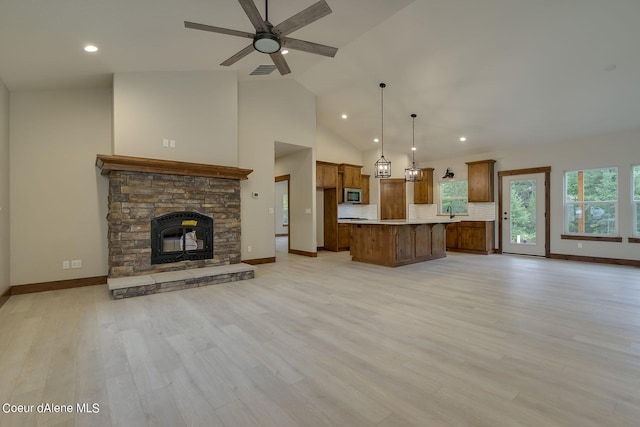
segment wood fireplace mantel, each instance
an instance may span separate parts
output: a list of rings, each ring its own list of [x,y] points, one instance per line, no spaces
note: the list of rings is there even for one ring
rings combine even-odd
[[[106,155],[98,154],[96,158],[96,165],[101,171],[101,175],[108,175],[110,171],[123,171],[153,173],[174,175],[195,176],[213,178],[219,178],[241,180],[247,180],[248,176],[253,170],[234,167],[195,163],[164,160],[137,157],[114,155]]]

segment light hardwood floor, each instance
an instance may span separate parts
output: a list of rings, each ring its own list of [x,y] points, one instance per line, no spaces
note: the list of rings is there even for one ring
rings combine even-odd
[[[443,259],[394,269],[350,262],[348,253],[320,252],[317,259],[279,253],[277,264],[260,265],[253,280],[116,301],[109,300],[105,285],[12,297],[0,310],[0,404],[70,404],[99,403],[98,414],[0,414],[0,425],[113,426],[377,426],[636,426],[640,424],[640,269],[525,257],[452,254]]]

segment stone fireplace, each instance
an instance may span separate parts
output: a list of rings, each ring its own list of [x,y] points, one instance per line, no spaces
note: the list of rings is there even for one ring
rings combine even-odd
[[[96,162],[102,173],[109,176],[108,242],[109,246],[109,285],[115,298],[161,292],[206,284],[219,283],[219,279],[201,275],[203,271],[214,273],[217,267],[229,281],[253,277],[253,269],[250,265],[245,272],[235,267],[230,275],[228,267],[241,264],[240,179],[246,179],[251,170],[228,167],[132,157],[98,155]],[[124,283],[140,283],[140,288],[122,287]],[[168,272],[185,272],[184,277]]]

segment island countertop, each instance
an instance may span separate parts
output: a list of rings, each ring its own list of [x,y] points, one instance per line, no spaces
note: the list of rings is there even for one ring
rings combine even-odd
[[[373,225],[408,225],[431,224],[444,224],[461,222],[461,219],[455,217],[451,219],[443,216],[442,219],[396,219],[392,220],[364,219],[339,219],[338,224],[350,224]]]

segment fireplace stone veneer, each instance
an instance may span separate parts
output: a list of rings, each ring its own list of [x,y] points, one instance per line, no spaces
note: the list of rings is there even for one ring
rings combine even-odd
[[[253,278],[253,269],[241,269],[241,264],[240,179],[246,179],[251,170],[228,167],[121,156],[98,155],[96,162],[103,175],[109,175],[108,225],[109,267],[108,280],[124,294],[127,281],[138,282],[145,277],[153,277],[157,289],[146,292],[141,288],[123,297],[168,290],[159,278],[175,271],[190,270],[192,278],[181,284],[170,278],[171,287],[180,288]],[[151,220],[175,212],[194,212],[213,219],[213,258],[155,264],[151,262]],[[240,264],[228,272],[226,268],[219,278],[211,276],[216,267],[230,266]]]
[[[108,216],[109,232],[109,277],[120,277],[180,270],[209,266],[232,264],[240,262],[241,251],[240,242],[240,183],[236,180],[122,171],[111,171],[109,182],[109,212]],[[162,215],[182,211],[194,211],[214,219],[213,239],[214,243],[214,253],[211,259],[187,261],[163,264],[151,264],[151,220]]]

